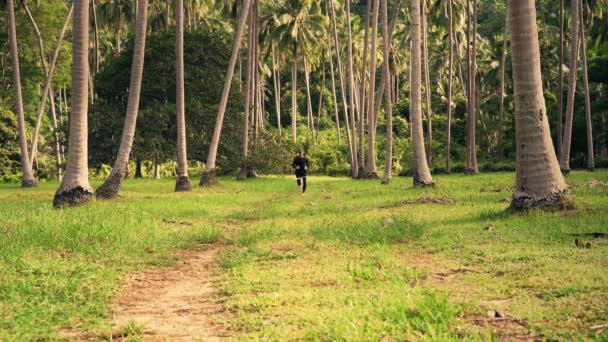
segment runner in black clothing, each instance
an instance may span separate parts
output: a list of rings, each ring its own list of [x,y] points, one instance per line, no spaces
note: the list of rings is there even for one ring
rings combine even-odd
[[[306,186],[306,181],[307,169],[309,165],[309,161],[304,155],[304,150],[300,149],[297,156],[293,159],[292,166],[295,170],[295,173],[298,186],[302,186],[302,194],[304,194],[306,190],[307,184]]]

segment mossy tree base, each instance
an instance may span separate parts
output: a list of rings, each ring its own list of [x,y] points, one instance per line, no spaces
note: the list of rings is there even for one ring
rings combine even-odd
[[[36,187],[38,184],[36,180],[34,179],[22,179],[22,187],[25,188]]]
[[[245,180],[248,178],[249,172],[249,168],[246,166],[248,165],[242,165],[237,175],[236,179],[239,180]]]
[[[112,173],[100,187],[96,190],[95,194],[96,198],[103,199],[112,199],[117,197],[122,183],[123,176],[119,173]]]
[[[573,208],[573,204],[566,191],[554,192],[547,196],[540,198],[535,198],[524,192],[516,191],[512,197],[511,205],[510,208],[514,210],[542,209],[543,210],[565,210]]]
[[[570,171],[570,169],[561,169],[561,171],[562,175],[566,176],[569,175]]]
[[[475,169],[469,168],[465,168],[464,173],[466,175],[475,175],[479,174],[479,171]]]
[[[216,172],[214,168],[213,170],[206,170],[202,172],[199,184],[201,186],[210,186],[214,185],[218,183],[216,176]]]
[[[435,183],[434,181],[423,181],[415,179],[413,181],[413,186],[416,187],[421,187],[423,188],[430,187],[434,188],[436,184]]]
[[[178,176],[176,179],[175,192],[184,192],[191,191],[191,187],[190,180],[188,175],[184,176]]]
[[[56,193],[53,202],[53,207],[58,208],[69,206],[74,206],[83,204],[88,202],[94,195],[91,191],[83,189],[80,185],[74,188],[69,190]]]

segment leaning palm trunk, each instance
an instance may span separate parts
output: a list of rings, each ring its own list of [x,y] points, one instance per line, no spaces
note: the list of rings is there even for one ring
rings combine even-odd
[[[53,129],[54,141],[56,176],[59,181],[61,181],[63,177],[62,172],[61,149],[60,144],[60,140],[58,128],[57,118],[55,106],[54,94],[53,89],[50,89],[50,109],[52,125]]]
[[[410,63],[411,67],[410,86],[410,107],[411,127],[413,147],[413,162],[412,169],[414,186],[433,186],[434,183],[429,170],[426,157],[424,142],[421,105],[422,100],[421,91],[421,35],[420,0],[411,0],[411,44]]]
[[[41,101],[38,108],[37,116],[32,143],[32,149],[30,155],[30,164],[32,168],[37,152],[37,148],[39,137],[39,132],[46,103],[47,98],[50,94],[51,88],[51,82],[55,71],[56,63],[67,27],[72,14],[73,6],[71,6],[65,19],[57,43],[51,63],[50,67],[47,71],[47,66],[45,57],[42,37],[37,25],[29,9],[23,0],[22,2],[23,6],[35,32],[37,38],[40,58],[45,80]]]
[[[451,135],[452,113],[452,89],[453,67],[453,23],[452,0],[448,0],[448,14],[449,36],[448,78],[447,111],[446,134],[445,157],[445,172],[450,175],[451,172]]]
[[[280,136],[282,134],[281,129],[281,110],[280,105],[281,107],[280,83],[279,85],[280,79],[280,71],[276,62],[275,53],[275,47],[273,43],[271,47],[272,57],[271,55],[272,60],[273,82],[275,94],[275,105],[277,121],[277,127]]]
[[[368,157],[365,174],[367,178],[373,179],[378,178],[377,172],[376,159],[376,112],[374,112],[375,90],[376,68],[377,38],[378,30],[379,4],[380,0],[375,0],[373,12],[371,41],[370,64],[369,95],[367,112],[368,114]],[[384,73],[387,71],[382,68],[382,82],[386,82]],[[382,102],[381,97],[377,101]]]
[[[476,94],[476,50],[477,18],[478,2],[475,0],[473,2],[473,13],[472,18],[473,30],[471,34],[468,38],[471,44],[469,71],[469,99],[467,123],[467,149],[466,147],[467,157],[464,173],[468,175],[474,175],[479,173],[477,164],[476,153],[476,111],[477,107]]]
[[[592,171],[595,168],[592,124],[592,120],[590,99],[587,66],[587,56],[584,26],[584,15],[582,2],[579,2],[580,18],[580,33],[581,55],[581,60],[583,71],[583,79],[585,95],[585,103],[586,123],[588,156],[587,154],[587,168]]]
[[[368,42],[370,21],[371,9],[371,1],[367,1],[366,20],[363,42],[363,52],[361,70],[359,96],[359,156],[360,158],[358,176],[361,178],[367,177],[367,167],[364,159],[365,151],[364,131],[366,110],[366,85],[365,87],[366,82],[367,68]],[[375,89],[370,88],[368,94],[367,100],[372,99]],[[369,59],[375,59],[375,55],[371,55]],[[369,116],[368,118],[368,137],[369,135]],[[375,73],[370,73],[370,75],[375,75]],[[369,94],[373,95],[370,98]],[[369,113],[368,109],[367,113]]]
[[[570,59],[569,79],[567,101],[565,117],[565,121],[562,144],[560,152],[560,169],[564,174],[568,174],[570,170],[569,161],[572,135],[573,117],[576,86],[577,62],[578,58],[579,32],[579,9],[578,0],[572,0],[572,21],[571,36]]]
[[[71,97],[72,103],[69,123],[70,129],[68,151],[68,159],[64,178],[54,197],[53,203],[54,207],[60,207],[68,205],[75,205],[87,202],[94,195],[88,179],[88,136],[87,132],[88,126],[87,118],[88,104],[88,50],[89,34],[88,30],[89,22],[89,8],[87,0],[74,0],[74,7],[73,32],[72,84]]]
[[[330,64],[331,83],[332,87],[332,93],[334,108],[335,123],[337,132],[336,133],[337,135],[338,145],[341,145],[341,132],[339,120],[339,116],[338,101],[336,93],[335,76],[333,61],[333,58],[331,54],[331,49],[330,52],[329,58]]]
[[[177,120],[177,157],[178,167],[176,177],[176,182],[175,191],[190,191],[191,187],[188,170],[186,137],[185,108],[184,73],[183,43],[184,25],[184,7],[183,0],[177,0],[175,9],[176,33],[176,98]]]
[[[37,183],[33,175],[27,146],[25,120],[23,107],[19,65],[16,32],[15,17],[13,0],[7,0],[8,23],[10,54],[12,63],[13,81],[13,87],[15,91],[15,107],[17,114],[19,134],[19,143],[21,155],[22,179],[22,187],[31,187],[36,186]]]
[[[516,141],[516,189],[510,206],[515,209],[524,209],[537,207],[548,208],[563,206],[562,196],[567,187],[563,177],[560,173],[559,167],[551,139],[549,126],[543,94],[540,63],[540,57],[534,0],[520,0],[511,2],[508,8],[509,23],[512,40],[513,79],[514,85]]]
[[[126,116],[120,145],[116,159],[113,166],[112,171],[106,180],[96,192],[96,198],[108,199],[115,198],[118,194],[123,179],[125,175],[134,138],[136,126],[144,64],[145,45],[147,24],[147,0],[139,0],[136,21],[134,49],[133,55],[129,93]]]
[[[558,102],[557,125],[557,150],[558,158],[561,154],[561,150],[563,135],[563,131],[562,127],[563,121],[563,74],[564,52],[564,0],[560,0],[560,23],[559,48],[558,46],[559,54],[558,79]]]
[[[391,91],[386,91],[386,128],[387,132],[386,145],[386,154],[384,172],[382,184],[390,184],[392,177],[392,167],[393,147],[392,106]],[[389,58],[390,43],[389,38],[389,31],[387,15],[387,0],[381,0],[383,45],[383,62],[385,66],[383,69],[386,74],[385,77],[386,87],[390,90],[390,79],[389,75],[390,69],[388,64],[390,63]]]
[[[251,0],[245,0],[238,24],[233,44],[231,56],[226,76],[225,83],[220,103],[212,140],[210,146],[205,170],[201,175],[200,185],[203,186],[215,183],[215,165],[218,146],[225,112],[230,91],[231,83],[244,31],[245,23],[250,10]]]

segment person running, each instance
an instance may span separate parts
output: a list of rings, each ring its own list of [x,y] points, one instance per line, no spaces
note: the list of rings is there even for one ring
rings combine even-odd
[[[302,194],[306,193],[307,184],[306,182],[307,170],[309,163],[308,159],[304,155],[304,150],[300,149],[297,156],[293,159],[292,166],[295,170],[297,185],[302,188]]]

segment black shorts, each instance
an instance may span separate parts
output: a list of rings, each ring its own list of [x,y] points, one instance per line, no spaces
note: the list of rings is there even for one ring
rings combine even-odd
[[[299,173],[301,172],[297,172],[295,173],[296,179],[305,178],[307,177],[305,176],[307,176],[305,172]]]

